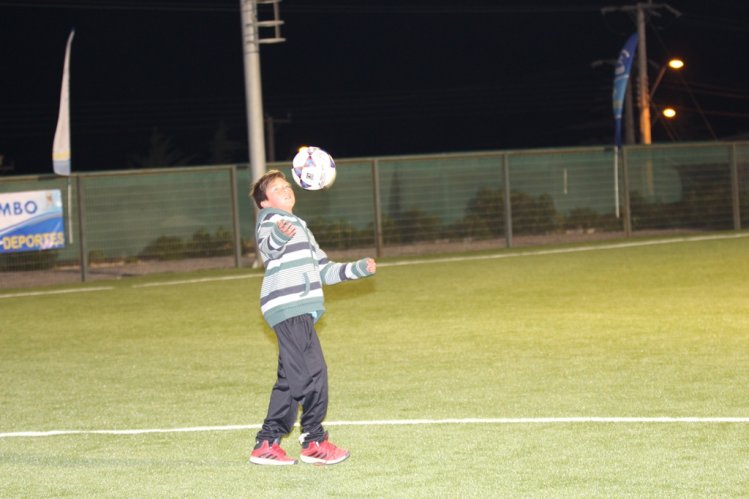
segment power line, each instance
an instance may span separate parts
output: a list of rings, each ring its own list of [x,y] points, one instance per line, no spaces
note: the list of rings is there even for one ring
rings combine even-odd
[[[148,11],[197,12],[239,12],[239,5],[220,5],[206,2],[196,3],[184,2],[172,3],[160,1],[148,2],[114,1],[110,0],[94,1],[66,1],[57,2],[28,0],[24,1],[0,1],[0,7],[33,8],[68,9],[103,10]]]
[[[320,95],[311,101],[308,96],[278,95],[266,99],[266,104],[277,112],[292,112],[298,117],[317,116],[325,120],[337,120],[341,118],[370,120],[385,117],[417,116],[421,114],[447,114],[484,115],[498,112],[563,112],[575,108],[589,106],[592,94],[608,97],[608,88],[603,84],[582,87],[576,82],[561,83],[534,77],[533,83],[508,85],[472,85],[442,88],[420,88],[417,93],[413,90],[335,93],[328,96]],[[233,97],[166,99],[151,99],[96,101],[79,99],[74,112],[76,118],[105,125],[137,120],[141,122],[153,121],[182,123],[186,121],[207,120],[241,116],[242,97],[238,94]],[[36,103],[8,108],[0,118],[0,126],[11,128],[21,125],[50,121],[54,116],[54,109],[45,103]],[[532,90],[530,95],[520,96],[516,90]]]
[[[736,32],[749,32],[749,24],[746,17],[726,18],[709,16],[709,17],[686,14],[684,17],[685,24],[693,26],[695,28],[704,28],[718,30],[721,32],[731,31]]]
[[[341,3],[321,3],[304,5],[284,4],[283,9],[285,13],[318,14],[352,14],[359,15],[382,14],[429,14],[440,15],[463,14],[472,15],[495,14],[541,14],[598,12],[599,6],[593,5],[531,5],[519,3],[515,5],[457,5],[453,4],[437,5],[430,5],[402,2],[397,5],[384,5],[380,2],[374,2],[368,5],[352,5],[352,1]],[[52,2],[46,0],[11,1],[0,1],[0,7],[74,9],[109,10],[150,11],[217,12],[236,12],[240,9],[236,2],[223,4],[216,2],[176,2],[154,1],[106,0],[98,1],[88,0]]]
[[[707,95],[737,100],[745,100],[749,102],[749,93],[733,88],[709,84],[705,84],[697,82],[691,81],[690,86],[695,94]],[[664,83],[661,88],[665,88],[671,90],[681,90],[681,87],[670,83]]]

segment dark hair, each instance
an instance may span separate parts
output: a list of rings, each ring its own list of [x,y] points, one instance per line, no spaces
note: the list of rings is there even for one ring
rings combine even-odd
[[[278,178],[286,179],[284,173],[278,170],[269,170],[258,179],[253,185],[251,189],[250,194],[258,208],[262,208],[261,202],[267,200],[266,191],[269,184],[274,180]]]

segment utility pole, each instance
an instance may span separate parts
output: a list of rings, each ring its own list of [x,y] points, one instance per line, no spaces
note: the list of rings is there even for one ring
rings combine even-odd
[[[651,144],[650,94],[648,81],[647,68],[646,30],[645,19],[645,4],[637,3],[637,12],[638,46],[637,52],[638,56],[637,60],[638,66],[638,99],[640,114],[640,122],[641,144]],[[647,5],[652,7],[652,2]]]
[[[283,23],[279,18],[279,0],[240,0],[242,29],[244,46],[245,87],[248,131],[249,160],[253,182],[264,174],[266,170],[266,155],[264,140],[264,126],[259,46],[264,43],[279,43],[285,41],[280,34],[280,28]],[[273,7],[273,18],[265,21],[258,21],[258,5],[268,5]],[[271,37],[261,38],[260,28],[273,28]]]

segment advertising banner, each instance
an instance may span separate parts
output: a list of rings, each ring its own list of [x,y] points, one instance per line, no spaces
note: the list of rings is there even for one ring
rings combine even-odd
[[[9,193],[0,193],[0,253],[7,253],[46,250],[65,247],[65,241],[61,190],[46,190]]]
[[[623,105],[635,53],[638,41],[638,34],[635,33],[629,37],[621,51],[615,67],[612,102],[615,121],[615,146],[621,147],[621,134],[623,109]]]

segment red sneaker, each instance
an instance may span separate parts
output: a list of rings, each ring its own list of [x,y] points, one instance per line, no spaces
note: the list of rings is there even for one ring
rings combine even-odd
[[[328,441],[326,436],[322,442],[313,441],[306,444],[301,451],[300,458],[303,462],[311,464],[317,464],[330,465],[339,463],[347,459],[350,455],[349,451],[337,447]]]
[[[271,443],[266,440],[259,444],[258,444],[251,453],[250,462],[255,464],[264,465],[292,465],[297,463],[297,461],[287,456],[285,451],[280,447],[278,439]]]

